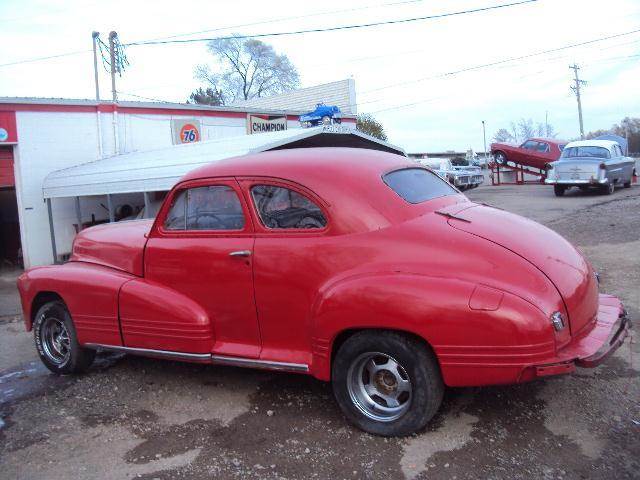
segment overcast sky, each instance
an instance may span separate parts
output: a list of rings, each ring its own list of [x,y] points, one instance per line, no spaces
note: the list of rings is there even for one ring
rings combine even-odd
[[[523,117],[543,123],[546,115],[561,137],[572,139],[579,134],[576,101],[570,88],[572,73],[568,65],[576,61],[581,67],[580,75],[588,82],[583,91],[585,131],[608,127],[626,116],[640,116],[640,32],[618,38],[437,79],[438,74],[640,29],[640,2],[636,0],[540,0],[534,3],[479,13],[403,24],[352,30],[262,39],[289,56],[299,71],[303,87],[351,77],[355,79],[359,112],[371,113],[382,122],[392,142],[412,151],[482,148],[482,119],[487,123],[487,142],[497,129]],[[211,37],[232,33],[253,34],[372,22],[445,13],[500,4],[509,0],[472,0],[428,1],[374,0],[305,2],[295,1],[192,0],[188,2],[119,0],[100,1],[0,0],[0,64],[56,54],[88,50],[75,55],[19,65],[0,66],[0,96],[93,98],[94,92],[91,32],[97,29],[106,42],[109,30],[117,30],[123,43],[205,30],[211,31],[179,38]],[[211,60],[203,43],[130,47],[127,52],[131,65],[117,84],[122,99],[140,99],[129,94],[183,103],[199,82],[193,78],[193,66]],[[108,75],[101,69],[102,98],[110,98]]]

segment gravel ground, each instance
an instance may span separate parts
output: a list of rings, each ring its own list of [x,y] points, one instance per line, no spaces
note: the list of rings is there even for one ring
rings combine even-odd
[[[404,439],[385,439],[365,434],[346,424],[332,398],[328,385],[303,376],[160,361],[104,353],[86,376],[54,377],[37,360],[31,336],[25,332],[16,314],[17,294],[13,286],[14,273],[0,274],[0,479],[81,479],[170,478],[340,479],[541,478],[640,478],[640,354],[637,342],[628,341],[603,365],[593,370],[580,369],[576,374],[514,386],[448,390],[441,410],[423,433]],[[584,251],[602,275],[602,290],[621,296],[635,321],[640,318],[640,187],[617,191],[612,197],[570,192],[564,198],[555,198],[550,188],[535,186],[481,187],[468,193],[470,198],[530,217],[560,232]]]

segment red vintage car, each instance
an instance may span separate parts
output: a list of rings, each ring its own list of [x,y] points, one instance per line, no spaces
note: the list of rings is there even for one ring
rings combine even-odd
[[[509,162],[544,170],[547,164],[552,162],[558,160],[564,147],[568,142],[563,140],[540,138],[531,138],[519,145],[508,143],[491,143],[491,153],[498,164],[505,164]]]
[[[31,269],[18,279],[27,331],[33,329],[37,349],[44,364],[55,373],[66,374],[87,370],[99,348],[159,358],[305,373],[332,383],[337,402],[348,419],[365,431],[383,435],[406,435],[423,428],[440,406],[445,386],[475,386],[524,382],[598,364],[624,341],[629,324],[619,299],[599,293],[596,275],[589,262],[566,240],[541,225],[505,211],[473,203],[430,170],[394,154],[359,149],[313,148],[274,151],[216,162],[187,174],[170,192],[155,221],[137,220],[93,227],[78,233],[69,263]]]

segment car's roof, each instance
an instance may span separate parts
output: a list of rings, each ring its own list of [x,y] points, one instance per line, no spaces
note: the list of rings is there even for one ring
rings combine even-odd
[[[598,140],[592,139],[594,140],[586,140],[574,141],[567,144],[565,148],[573,147],[586,146],[594,146],[603,147],[609,149],[613,146],[617,144],[617,142],[610,140]]]
[[[530,140],[545,142],[555,144],[564,144],[568,143],[567,141],[554,138],[534,137],[527,139]]]
[[[385,225],[413,217],[426,208],[428,202],[418,205],[410,205],[384,183],[382,176],[391,171],[404,168],[425,168],[404,156],[370,149],[333,147],[306,148],[275,150],[221,160],[199,168],[185,175],[180,183],[191,180],[220,177],[268,177],[287,180],[303,186],[316,194],[337,212],[342,231],[359,231],[381,228]]]

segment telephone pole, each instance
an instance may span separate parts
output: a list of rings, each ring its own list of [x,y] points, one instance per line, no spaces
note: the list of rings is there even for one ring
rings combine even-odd
[[[578,72],[580,68],[575,62],[572,66],[569,66],[570,69],[574,70],[574,77],[575,85],[571,86],[571,90],[572,89],[576,95],[578,107],[579,122],[580,128],[580,133],[581,139],[584,139],[584,134],[583,119],[581,101],[581,96],[580,89],[581,85],[585,85],[586,81],[579,79]]]
[[[99,32],[93,30],[92,35],[93,52],[94,66],[94,75],[95,85],[96,97],[96,101],[100,102],[99,86],[98,71],[97,48],[97,43],[99,35]]]
[[[112,89],[112,99],[115,104],[117,101],[116,80],[115,79],[117,69],[116,60],[115,46],[115,42],[117,38],[117,34],[115,31],[111,31],[109,35],[109,42],[110,64],[110,69]]]

